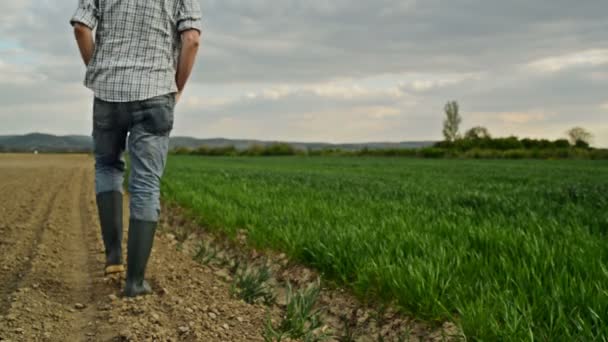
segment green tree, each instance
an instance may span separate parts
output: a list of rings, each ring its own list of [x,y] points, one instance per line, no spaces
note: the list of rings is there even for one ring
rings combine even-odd
[[[585,129],[581,127],[575,127],[566,132],[569,138],[571,144],[580,147],[589,147],[592,141],[593,136],[590,132]]]
[[[488,129],[479,125],[468,130],[465,134],[465,138],[468,139],[487,139],[491,138],[491,136]]]
[[[459,112],[459,104],[455,101],[449,101],[445,106],[446,119],[444,120],[443,129],[443,134],[446,141],[453,142],[460,138],[459,127],[462,121]]]

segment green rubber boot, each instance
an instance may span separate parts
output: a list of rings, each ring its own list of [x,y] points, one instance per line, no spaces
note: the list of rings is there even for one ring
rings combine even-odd
[[[128,241],[127,275],[124,293],[125,297],[134,297],[142,295],[151,294],[152,290],[148,282],[144,279],[147,263],[152,249],[157,222],[151,222],[131,219],[129,224]]]
[[[113,191],[98,194],[96,198],[103,240],[105,248],[106,261],[105,270],[106,275],[114,273],[124,272],[122,253],[123,215],[123,197],[121,192]]]

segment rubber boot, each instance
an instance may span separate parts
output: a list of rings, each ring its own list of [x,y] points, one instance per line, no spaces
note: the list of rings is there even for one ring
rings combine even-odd
[[[152,293],[152,289],[148,283],[144,278],[147,264],[153,244],[157,223],[153,222],[131,219],[129,223],[127,261],[127,275],[124,293],[125,297],[134,297]]]
[[[122,250],[123,214],[123,197],[121,192],[114,191],[110,192],[101,193],[97,195],[97,204],[100,222],[105,249],[106,260],[105,273],[107,274],[124,272],[122,256]]]

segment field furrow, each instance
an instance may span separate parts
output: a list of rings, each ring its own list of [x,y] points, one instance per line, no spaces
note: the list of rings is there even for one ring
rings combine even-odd
[[[62,183],[57,182],[51,191],[46,191],[42,197],[26,197],[18,192],[19,188],[12,194],[17,194],[15,202],[19,203],[19,209],[14,209],[17,214],[13,217],[24,219],[22,223],[9,218],[6,224],[2,242],[4,252],[0,256],[0,263],[3,267],[0,271],[0,315],[5,314],[9,308],[11,297],[31,270],[34,258],[38,256],[38,249],[43,233],[50,226],[49,218],[61,190],[67,183],[64,179]],[[36,195],[37,191],[31,194]]]
[[[95,201],[92,160],[89,156],[40,156],[0,155],[0,180],[17,176],[18,181],[2,183],[4,189],[13,191],[13,196],[0,193],[0,209],[17,213],[0,221],[3,228],[3,251],[0,255],[0,286],[1,292],[0,341],[106,341],[121,340],[222,341],[261,341],[267,309],[246,304],[230,296],[230,284],[215,274],[213,269],[198,264],[187,255],[176,249],[175,241],[159,233],[148,268],[148,277],[154,288],[156,294],[136,299],[122,298],[123,276],[107,277],[103,276],[104,256]],[[125,231],[128,226],[128,198],[125,197]]]

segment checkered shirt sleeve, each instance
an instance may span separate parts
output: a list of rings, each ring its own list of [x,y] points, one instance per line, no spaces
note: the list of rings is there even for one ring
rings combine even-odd
[[[201,18],[202,20],[202,15],[199,2],[198,0],[180,0],[181,4],[179,9],[177,21],[178,31],[181,32],[192,29],[194,29],[201,32],[202,27]]]
[[[73,25],[76,23],[80,23],[85,25],[92,29],[96,27],[99,19],[97,1],[95,0],[79,0],[77,9],[70,21],[70,24]]]

